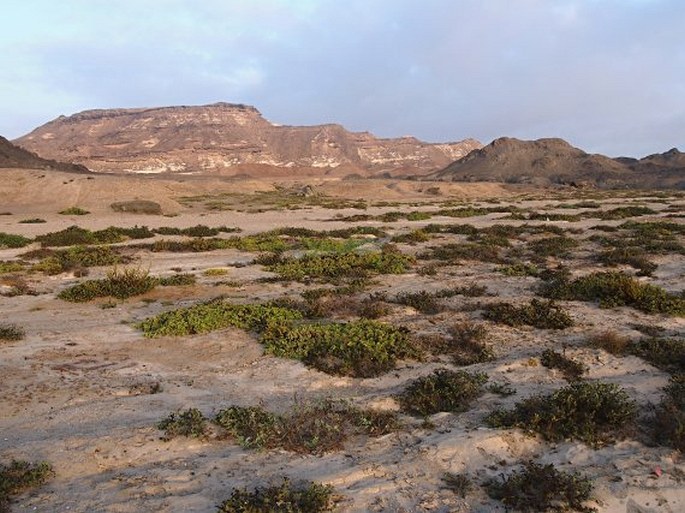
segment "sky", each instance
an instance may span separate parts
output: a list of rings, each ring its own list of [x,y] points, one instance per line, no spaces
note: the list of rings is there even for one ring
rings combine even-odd
[[[89,109],[211,104],[220,101],[255,105],[272,123],[306,125],[336,122],[353,131],[369,131],[382,138],[412,135],[429,142],[447,142],[472,137],[486,143],[502,135],[521,138],[561,137],[588,152],[638,157],[678,147],[685,152],[685,0],[61,0],[3,0],[0,40],[0,135],[14,139],[54,118]]]

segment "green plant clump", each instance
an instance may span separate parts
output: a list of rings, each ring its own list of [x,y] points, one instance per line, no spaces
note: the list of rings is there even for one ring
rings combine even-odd
[[[265,304],[233,304],[220,300],[214,300],[204,303],[163,313],[145,320],[136,326],[143,331],[145,336],[151,338],[163,336],[178,336],[204,333],[230,327],[235,327],[246,330],[262,331],[271,323],[285,323],[301,319],[303,315],[297,310]]]
[[[358,377],[373,377],[394,368],[397,358],[416,356],[416,351],[410,343],[407,330],[384,324],[374,320],[363,319],[344,323],[320,323],[310,324],[270,323],[260,339],[267,351],[275,356],[297,359],[326,373]]]
[[[562,511],[572,510],[584,513],[590,513],[597,510],[582,504],[591,497],[592,485],[591,480],[577,473],[567,473],[556,470],[552,464],[542,465],[531,461],[525,464],[524,468],[519,472],[515,472],[500,481],[494,479],[485,484],[489,496],[502,502],[506,508],[527,512]]]
[[[335,499],[333,486],[310,482],[304,482],[296,486],[292,484],[288,479],[284,479],[282,485],[266,487],[259,487],[250,492],[246,489],[235,489],[229,498],[220,505],[216,513],[320,513],[333,511]]]
[[[685,298],[670,294],[663,289],[655,285],[642,283],[634,278],[621,272],[597,272],[570,281],[564,278],[549,281],[542,286],[541,293],[546,297],[557,299],[592,301],[598,300],[600,308],[610,308],[620,306],[630,306],[647,313],[661,313],[670,315],[681,316],[685,315]]]
[[[402,410],[412,415],[425,416],[444,411],[449,412],[461,412],[467,410],[473,401],[483,393],[483,385],[488,380],[485,374],[474,374],[463,371],[453,371],[446,369],[437,369],[431,375],[419,378],[411,383],[398,397]]]
[[[321,454],[340,449],[348,438],[355,435],[380,436],[396,430],[398,426],[397,416],[392,412],[385,412],[356,408],[344,401],[329,399],[296,403],[292,410],[282,415],[278,415],[267,411],[260,407],[247,407],[233,406],[219,411],[215,418],[216,423],[228,431],[244,448],[259,449],[273,449],[277,448],[304,454]]]
[[[316,278],[330,281],[363,277],[372,274],[401,274],[407,271],[413,260],[409,256],[393,251],[384,251],[382,252],[361,253],[321,254],[306,255],[301,258],[288,258],[268,267],[269,270],[278,274],[284,279],[298,281],[307,278]]]
[[[177,413],[172,413],[157,424],[157,428],[165,432],[164,439],[169,440],[175,437],[180,436],[199,438],[206,436],[208,429],[208,425],[207,420],[201,412],[196,408],[190,408],[182,412]]]
[[[86,267],[105,266],[126,263],[129,259],[120,255],[116,250],[108,246],[88,246],[76,245],[63,250],[59,250],[41,249],[26,253],[22,257],[30,259],[34,257],[42,258],[39,262],[33,265],[31,269],[35,271],[43,272],[49,275],[54,275],[76,269]]]
[[[548,368],[557,369],[561,371],[567,381],[571,382],[580,380],[587,369],[584,365],[567,357],[561,353],[549,349],[542,352],[540,359],[542,365]]]
[[[570,315],[559,306],[552,301],[542,301],[534,299],[527,305],[523,305],[518,307],[509,303],[503,302],[487,305],[484,314],[484,318],[500,323],[515,327],[523,325],[529,325],[541,329],[563,329],[573,326],[574,322]]]
[[[38,487],[42,485],[55,475],[51,465],[47,462],[31,463],[24,461],[13,460],[8,464],[0,463],[0,513],[9,513],[11,502],[14,496],[22,493],[30,489]]]
[[[0,232],[0,248],[20,248],[28,245],[32,240],[20,235],[13,234],[9,234],[4,232]]]
[[[578,382],[574,383],[547,396],[542,395],[534,396],[516,404],[515,409],[508,411],[497,410],[487,417],[487,422],[491,427],[506,428],[516,427],[539,433],[547,440],[556,441],[571,439],[579,440],[593,446],[600,446],[610,441],[624,429],[633,423],[636,413],[636,406],[624,390],[614,384]]]
[[[8,323],[0,323],[0,341],[15,341],[20,340],[24,338],[25,334],[24,330],[20,327],[14,324]]]
[[[120,270],[115,268],[107,273],[106,279],[88,280],[68,288],[58,294],[58,298],[72,302],[86,302],[99,297],[113,297],[119,299],[124,299],[145,293],[153,289],[157,284],[157,279],[149,275],[148,271],[137,268],[125,268]]]
[[[72,207],[70,207],[66,209],[59,212],[59,214],[64,215],[85,215],[90,214],[90,212],[86,210],[76,206]]]
[[[678,374],[671,377],[669,385],[664,389],[665,395],[661,402],[656,408],[654,415],[649,424],[654,439],[658,444],[672,447],[682,452],[685,452],[685,374]]]

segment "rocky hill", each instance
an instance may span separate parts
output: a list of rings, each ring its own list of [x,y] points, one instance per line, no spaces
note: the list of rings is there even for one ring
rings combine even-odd
[[[88,169],[81,165],[70,164],[44,159],[33,153],[19,147],[13,144],[5,138],[0,135],[0,168],[37,169],[50,169],[70,172],[89,173]]]
[[[685,188],[685,156],[675,149],[663,154],[652,155],[641,159],[621,158],[613,159],[599,154],[589,154],[560,139],[543,139],[527,141],[504,137],[500,138],[456,161],[437,173],[432,174],[430,178],[455,181],[486,181],[510,183],[523,183],[543,186],[561,184],[609,188],[630,187],[648,188],[655,187],[670,187]]]
[[[67,117],[61,116],[15,141],[19,145],[46,158],[68,160],[82,164],[95,171],[106,172],[220,174],[295,174],[315,171],[317,175],[358,173],[364,176],[384,174],[423,174],[442,168],[482,145],[474,140],[440,144],[429,144],[411,137],[380,139],[367,132],[355,133],[335,124],[311,126],[280,126],[267,121],[255,107],[236,104],[218,103],[204,106],[135,109],[91,110]]]

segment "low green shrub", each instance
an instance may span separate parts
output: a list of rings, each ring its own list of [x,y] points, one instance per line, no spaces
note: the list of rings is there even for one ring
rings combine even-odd
[[[232,491],[231,496],[220,505],[216,513],[320,513],[333,511],[335,502],[334,488],[330,486],[312,482],[304,482],[297,485],[291,484],[289,480],[284,478],[283,483],[277,486],[259,487],[250,492],[246,489],[236,489]]]
[[[516,427],[539,433],[547,440],[556,441],[571,439],[579,440],[593,446],[599,446],[609,442],[633,423],[636,415],[636,406],[625,391],[615,384],[578,382],[574,383],[547,396],[541,395],[533,396],[517,404],[513,410],[507,411],[498,410],[489,415],[486,420],[491,427],[504,428]]]
[[[326,373],[358,377],[371,377],[379,375],[393,368],[398,358],[415,356],[415,351],[410,343],[407,330],[365,319],[343,323],[321,323],[311,324],[273,323],[268,325],[261,338],[267,352],[276,356],[297,359]]]
[[[110,244],[124,241],[128,239],[142,239],[154,237],[154,233],[150,231],[147,227],[142,227],[124,228],[111,226],[103,230],[93,231],[73,225],[57,232],[52,232],[42,235],[36,237],[36,241],[40,242],[42,247],[53,247],[96,244]]]
[[[654,366],[671,373],[679,374],[685,374],[685,339],[681,338],[667,338],[653,337],[640,340],[631,344],[628,349],[630,353],[647,361]]]
[[[603,220],[617,220],[634,217],[657,214],[657,212],[650,208],[642,206],[627,206],[625,207],[618,207],[610,210],[587,213],[592,217],[598,217]]]
[[[121,256],[118,251],[108,246],[83,246],[77,245],[64,250],[59,250],[41,249],[29,252],[21,256],[28,259],[39,258],[41,260],[30,268],[34,271],[43,272],[49,275],[54,275],[80,268],[115,265],[130,262],[130,258]]]
[[[491,498],[501,501],[507,509],[529,512],[558,511],[575,511],[585,513],[593,513],[595,509],[582,504],[591,498],[591,494],[593,487],[590,479],[577,473],[568,473],[556,470],[552,464],[542,465],[531,461],[526,463],[521,471],[513,473],[500,479],[493,479],[486,483],[485,487],[488,494]]]
[[[247,407],[233,406],[219,411],[214,421],[229,432],[244,447],[254,449],[273,449],[277,448],[299,453],[314,454],[321,454],[342,448],[344,443],[349,437],[362,434],[369,436],[380,436],[398,429],[397,416],[391,412],[382,412],[357,408],[344,401],[328,399],[296,403],[290,411],[281,416],[267,411],[260,407]]]
[[[490,346],[485,345],[484,341],[487,335],[487,329],[482,325],[469,322],[462,322],[454,325],[449,328],[449,346],[444,352],[452,356],[453,363],[456,365],[465,366],[491,361],[495,359],[495,354],[493,350]]]
[[[427,315],[437,314],[443,310],[443,308],[436,298],[435,294],[425,291],[413,292],[415,293],[406,292],[397,295],[393,302],[403,305],[411,307],[420,312]]]
[[[233,304],[220,300],[213,300],[200,304],[163,313],[145,320],[136,326],[143,331],[144,336],[151,338],[163,336],[179,336],[204,333],[230,327],[234,327],[247,330],[262,331],[271,323],[282,324],[302,318],[302,314],[296,310],[265,304]]]
[[[496,270],[506,276],[513,277],[518,277],[527,276],[538,277],[540,273],[539,269],[536,265],[531,263],[517,262],[517,263],[500,267]]]
[[[5,232],[0,232],[0,248],[19,248],[24,247],[30,243],[31,243],[31,239],[29,239],[20,235],[4,233]]]
[[[188,273],[182,273],[164,277],[160,277],[156,279],[158,284],[161,286],[187,286],[195,284],[197,280],[196,276],[192,274]]]
[[[426,231],[421,229],[417,229],[407,233],[396,235],[390,240],[394,243],[404,243],[413,245],[420,243],[427,242],[432,237]]]
[[[186,410],[178,413],[172,413],[156,425],[158,429],[164,431],[164,440],[170,440],[179,436],[199,438],[205,437],[208,432],[208,421],[198,409],[194,408],[190,408]]]
[[[669,384],[664,390],[665,394],[661,402],[656,408],[653,416],[648,423],[649,429],[654,440],[657,444],[672,447],[682,452],[685,452],[685,374],[681,373],[671,377]]]
[[[86,302],[99,297],[113,297],[119,299],[124,299],[145,293],[153,289],[158,284],[157,279],[149,275],[148,271],[137,268],[113,268],[104,279],[85,281],[61,291],[57,296],[61,299],[72,302]]]
[[[541,301],[534,298],[528,305],[516,306],[509,303],[503,302],[487,305],[483,315],[485,319],[515,327],[523,325],[529,325],[541,329],[564,329],[574,325],[573,320],[568,313],[552,301]]]
[[[25,335],[24,329],[15,324],[1,322],[0,325],[0,341],[15,341],[23,339]]]
[[[41,218],[27,218],[19,221],[19,223],[26,224],[39,224],[46,223],[46,220]]]
[[[12,499],[17,495],[34,488],[41,486],[54,476],[54,472],[51,465],[46,462],[32,463],[19,460],[13,460],[8,464],[0,463],[0,513],[9,513]]]
[[[474,374],[463,371],[453,371],[446,369],[437,369],[431,375],[419,378],[410,383],[398,397],[402,410],[412,415],[425,416],[444,411],[449,412],[461,412],[467,410],[473,401],[483,393],[483,386],[487,379],[486,374]]]
[[[649,260],[644,255],[644,251],[636,247],[622,247],[602,252],[597,256],[598,261],[608,266],[628,265],[639,271],[638,276],[651,276],[658,266]]]
[[[681,316],[685,315],[685,298],[670,294],[661,288],[651,284],[642,283],[634,278],[621,272],[596,272],[570,281],[564,278],[552,280],[546,283],[541,287],[540,292],[543,296],[554,299],[592,301],[599,300],[599,308],[610,308],[618,306],[630,306],[647,313],[661,313],[670,315]]]
[[[544,258],[552,256],[557,257],[567,256],[571,250],[578,246],[578,242],[570,237],[562,236],[560,237],[554,237],[539,239],[528,243],[527,247],[534,257],[539,258]]]
[[[11,273],[20,272],[24,270],[26,266],[23,262],[17,261],[0,261],[0,274],[6,274]]]
[[[418,258],[450,261],[471,260],[483,262],[501,263],[500,247],[493,245],[474,243],[451,243],[431,248],[428,252],[420,254]]]
[[[587,370],[586,366],[565,356],[564,354],[549,349],[542,352],[540,359],[542,365],[548,368],[560,370],[567,381],[572,382],[580,380],[582,376]]]
[[[191,237],[214,237],[221,233],[232,233],[239,232],[240,228],[222,226],[218,227],[209,227],[205,225],[199,224],[194,226],[185,228],[169,227],[160,227],[153,230],[153,232],[162,235],[181,235]]]
[[[457,495],[463,498],[473,489],[473,481],[465,474],[457,474],[448,472],[443,475],[441,479],[444,488],[448,489]]]
[[[393,251],[384,251],[380,252],[331,254],[322,254],[306,255],[300,258],[286,258],[277,263],[266,268],[277,274],[283,279],[300,281],[309,278],[314,278],[326,281],[347,280],[375,274],[401,274],[407,271],[413,261],[412,257]]]
[[[90,214],[90,212],[86,210],[76,206],[72,207],[70,207],[66,209],[59,212],[59,214],[64,215],[85,215]]]

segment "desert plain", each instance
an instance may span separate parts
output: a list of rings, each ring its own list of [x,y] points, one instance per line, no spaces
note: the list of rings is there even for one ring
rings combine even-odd
[[[685,463],[682,452],[682,412],[666,401],[683,372],[684,194],[680,191],[606,190],[380,179],[333,179],[273,180],[76,174],[45,170],[3,169],[0,185],[0,232],[23,237],[20,247],[0,247],[0,323],[23,332],[18,340],[0,340],[0,450],[3,460],[48,461],[53,473],[44,485],[11,497],[9,511],[76,512],[216,512],[234,491],[312,481],[333,487],[331,506],[341,512],[485,512],[515,509],[488,493],[488,482],[502,482],[529,462],[584,477],[593,487],[583,506],[607,513],[685,512]],[[324,357],[296,359],[277,355],[264,344],[264,328],[212,327],[181,335],[145,333],[141,323],[164,313],[213,301],[233,305],[275,305],[301,313],[296,325],[354,323],[364,318],[392,329],[408,346],[378,368],[345,367]],[[582,384],[615,385],[635,411],[593,439],[569,431],[557,436],[552,419],[545,430],[522,426],[494,426],[493,412],[511,411],[524,400]],[[388,425],[366,430],[342,420],[330,446],[318,439],[317,428],[330,435],[331,427],[311,425],[301,439],[260,444],[213,419],[221,410],[252,407],[304,423],[291,412],[336,402],[383,415]],[[451,409],[417,413],[405,393],[418,381],[443,371],[480,377],[472,397]],[[649,304],[624,297],[550,298],[545,285],[607,274],[623,276],[631,288],[649,284],[656,299]],[[156,279],[191,276],[132,296],[69,300],[64,290],[129,269]],[[329,274],[313,270],[289,275],[283,263],[350,253],[401,255],[401,265],[387,272],[380,267]],[[77,226],[92,233],[111,228],[149,228],[149,237],[57,245],[44,236]],[[47,264],[71,247],[107,247],[117,263],[90,266],[87,261],[56,268]],[[159,429],[163,419],[177,419],[193,408],[204,417],[188,436]],[[160,208],[152,213],[113,210],[112,203],[151,201]],[[539,307],[565,321],[545,325],[519,307]],[[200,225],[226,229],[196,238],[180,230]],[[548,362],[556,354],[562,368]]]

